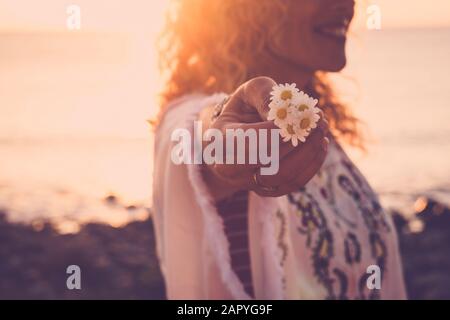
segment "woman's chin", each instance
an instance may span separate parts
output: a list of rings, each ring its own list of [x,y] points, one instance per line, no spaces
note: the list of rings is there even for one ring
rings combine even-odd
[[[341,57],[337,59],[337,58],[335,55],[333,58],[326,62],[324,62],[320,69],[320,70],[328,72],[338,72],[345,68],[346,64],[347,64],[347,60],[345,56],[345,55]]]

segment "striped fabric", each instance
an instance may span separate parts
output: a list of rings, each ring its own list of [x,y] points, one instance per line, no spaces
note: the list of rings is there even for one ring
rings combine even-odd
[[[243,191],[235,194],[230,198],[220,201],[217,205],[219,213],[224,221],[225,231],[230,244],[230,248],[231,264],[233,269],[243,284],[246,291],[249,295],[253,297],[254,293],[252,281],[251,267],[249,247],[248,222],[248,191]]]

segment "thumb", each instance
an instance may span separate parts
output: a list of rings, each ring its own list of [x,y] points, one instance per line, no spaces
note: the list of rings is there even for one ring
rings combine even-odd
[[[260,116],[262,121],[266,121],[268,116],[270,100],[270,94],[276,84],[274,80],[268,77],[257,77],[247,82],[239,88],[236,94],[242,102],[256,110]]]

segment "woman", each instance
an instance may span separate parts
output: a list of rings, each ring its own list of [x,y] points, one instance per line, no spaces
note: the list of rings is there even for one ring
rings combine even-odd
[[[154,214],[158,253],[166,284],[168,299],[403,299],[405,292],[395,230],[390,218],[381,208],[375,194],[341,148],[340,142],[362,147],[357,120],[345,106],[336,100],[324,78],[326,72],[337,72],[346,65],[345,43],[348,27],[354,13],[354,0],[180,0],[167,26],[162,49],[162,65],[170,77],[163,95],[165,99],[156,132],[154,190]],[[204,129],[216,129],[223,133],[228,129],[275,129],[274,123],[267,120],[271,89],[277,83],[296,83],[299,88],[319,100],[322,118],[305,142],[296,147],[280,141],[278,172],[274,175],[261,175],[258,170],[263,164],[175,164],[170,157],[176,142],[171,140],[174,130],[184,128],[195,135],[194,122],[200,120]],[[378,275],[382,286],[376,284]]]

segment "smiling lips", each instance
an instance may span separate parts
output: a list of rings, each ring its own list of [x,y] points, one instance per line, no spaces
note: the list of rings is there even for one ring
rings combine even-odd
[[[337,22],[330,23],[319,26],[315,28],[315,31],[320,34],[323,35],[330,37],[341,39],[345,39],[349,28],[350,23],[350,19],[346,18],[343,18],[343,19]]]

